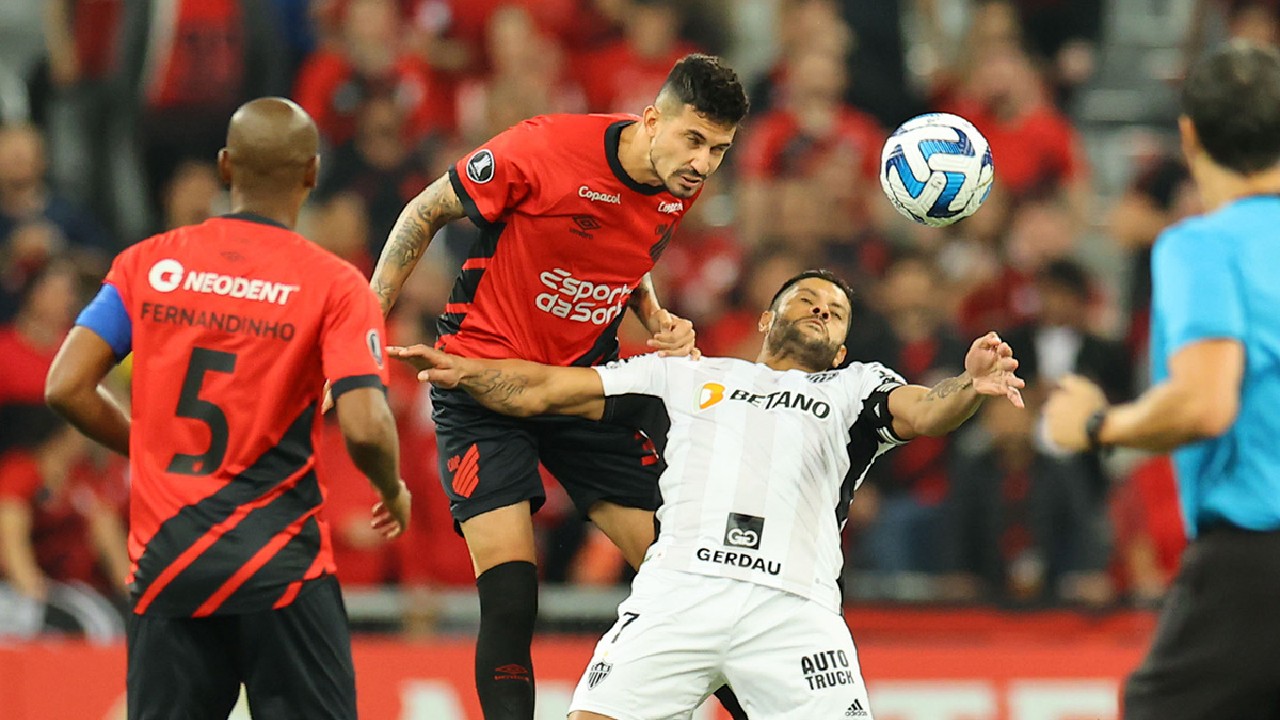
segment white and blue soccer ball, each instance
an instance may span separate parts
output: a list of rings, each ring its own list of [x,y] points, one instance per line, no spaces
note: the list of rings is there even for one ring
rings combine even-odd
[[[989,195],[993,181],[993,159],[987,140],[970,122],[956,115],[941,113],[919,115],[904,123],[887,139],[882,152],[880,180],[884,193],[899,212],[919,223],[934,227],[946,226],[975,213]]]

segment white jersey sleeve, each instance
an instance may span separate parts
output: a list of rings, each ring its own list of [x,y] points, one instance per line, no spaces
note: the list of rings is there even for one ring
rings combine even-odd
[[[662,397],[666,391],[668,382],[668,367],[666,361],[674,358],[663,358],[651,353],[613,362],[592,368],[600,375],[606,397],[634,393]]]
[[[856,418],[858,423],[873,431],[881,445],[892,447],[906,443],[892,431],[893,420],[888,404],[889,392],[908,383],[901,375],[879,363],[867,363],[853,363],[840,374],[840,380],[844,385],[843,398],[850,403],[847,409],[847,417]]]

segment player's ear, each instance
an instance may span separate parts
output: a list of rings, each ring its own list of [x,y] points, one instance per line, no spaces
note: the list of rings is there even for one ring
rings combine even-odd
[[[646,134],[651,138],[657,135],[657,124],[661,117],[661,110],[655,105],[649,105],[644,109],[641,119],[641,124]]]
[[[768,331],[772,324],[775,316],[774,311],[768,310],[761,314],[758,324],[758,330],[763,333]]]
[[[838,349],[832,363],[832,368],[836,368],[841,365],[847,355],[847,348],[842,344]]]
[[[308,161],[304,171],[304,186],[308,189],[313,189],[317,186],[320,161],[320,156],[317,154]]]
[[[230,152],[226,147],[219,150],[217,157],[217,162],[218,174],[222,183],[226,186],[230,187],[232,180],[232,172]]]
[[[1190,117],[1184,114],[1180,116],[1178,122],[1181,140],[1181,148],[1188,167],[1193,166],[1195,160],[1202,150],[1197,131]]]

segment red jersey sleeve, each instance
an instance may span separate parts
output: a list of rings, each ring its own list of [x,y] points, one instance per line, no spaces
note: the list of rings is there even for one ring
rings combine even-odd
[[[0,500],[14,501],[27,504],[36,496],[41,484],[40,474],[34,458],[22,452],[11,452],[0,458]]]
[[[501,133],[459,161],[449,171],[450,181],[461,202],[467,216],[480,227],[502,222],[507,214],[534,194],[537,174],[533,170],[532,153],[546,141],[539,136],[539,128],[533,120],[526,120]]]
[[[385,335],[384,321],[376,297],[356,270],[349,266],[334,285],[327,302],[320,339],[324,374],[331,382],[334,399],[346,391],[360,387],[385,387],[387,382],[383,342]]]

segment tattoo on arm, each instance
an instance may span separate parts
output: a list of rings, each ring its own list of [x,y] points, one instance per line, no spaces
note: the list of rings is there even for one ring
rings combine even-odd
[[[391,308],[405,280],[412,271],[438,229],[449,222],[464,215],[461,202],[451,185],[448,176],[443,176],[434,182],[402,212],[389,239],[383,249],[370,286],[379,299],[384,314]]]
[[[942,400],[958,392],[971,388],[973,385],[973,379],[967,376],[959,376],[945,379],[932,387],[923,399],[927,401]]]
[[[494,369],[489,369],[463,381],[462,385],[478,399],[491,407],[500,411],[515,410],[521,409],[521,405],[518,401],[528,388],[530,380],[527,376],[514,372],[506,372]]]

